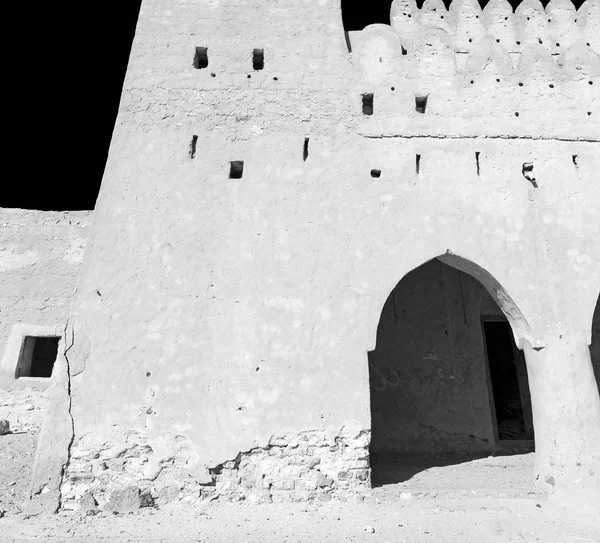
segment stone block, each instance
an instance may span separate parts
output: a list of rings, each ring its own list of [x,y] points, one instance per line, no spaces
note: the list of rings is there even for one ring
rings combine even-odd
[[[137,486],[132,485],[127,487],[113,491],[110,498],[105,507],[105,510],[120,513],[127,513],[136,511],[141,507],[140,490]]]

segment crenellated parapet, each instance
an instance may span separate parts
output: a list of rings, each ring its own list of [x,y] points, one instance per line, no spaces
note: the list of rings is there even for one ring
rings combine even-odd
[[[600,100],[600,0],[588,0],[576,11],[570,0],[553,0],[544,8],[539,0],[524,0],[514,12],[507,0],[491,0],[483,10],[476,0],[454,0],[448,11],[441,0],[426,0],[421,9],[411,0],[394,0],[390,15],[391,25],[370,25],[361,31],[348,33],[352,60],[360,75],[360,92],[375,92],[373,113],[380,113],[379,124],[397,125],[393,118],[413,117],[424,132],[478,133],[541,135],[598,140],[600,133],[598,119]],[[409,99],[412,94],[428,97],[427,112],[438,119],[431,126],[419,114],[425,112]],[[449,119],[447,126],[440,122],[441,116]],[[381,132],[381,125],[374,132]]]
[[[391,25],[372,25],[359,32],[350,32],[351,47],[357,53],[369,48],[372,41],[389,41],[388,47],[406,64],[415,59],[421,61],[420,72],[433,75],[446,75],[450,73],[479,71],[490,62],[497,64],[497,69],[528,70],[535,64],[542,64],[549,75],[556,76],[558,70],[573,78],[599,75],[600,71],[600,0],[587,0],[577,12],[570,0],[553,0],[544,8],[539,0],[524,0],[514,12],[507,0],[491,0],[483,10],[476,0],[454,0],[447,11],[442,0],[426,0],[420,10],[414,0],[394,0],[390,15]]]

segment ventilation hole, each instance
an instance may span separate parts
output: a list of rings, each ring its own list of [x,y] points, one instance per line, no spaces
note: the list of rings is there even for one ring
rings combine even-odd
[[[439,17],[442,19],[444,19],[444,16],[442,15]]]
[[[263,70],[264,66],[264,50],[262,49],[254,49],[252,58],[253,60],[253,69],[258,71],[259,70]]]
[[[380,178],[381,174],[381,170],[377,169],[372,169],[370,173],[371,177],[376,178]]]
[[[588,42],[586,42],[586,46],[590,47],[590,43]]]
[[[391,87],[391,91],[395,91],[395,87]]]
[[[474,80],[472,80],[471,79],[470,84],[474,84]]]
[[[422,114],[424,114],[426,110],[428,96],[417,96],[419,95],[415,96],[415,107],[416,111]]]
[[[591,81],[588,81],[589,85],[593,85],[593,81],[589,80]]]
[[[212,72],[210,73],[211,77],[214,77],[212,78],[216,77],[216,73]]]
[[[230,164],[230,169],[229,178],[232,179],[241,179],[243,175],[243,171],[244,163],[243,161],[231,161]]]
[[[559,47],[560,47],[560,43],[556,43],[556,46]]]
[[[500,80],[499,77],[498,79],[497,77],[496,82],[498,82],[499,84]]]
[[[504,20],[508,20],[508,16],[505,16]]]
[[[480,175],[480,161],[479,156],[480,158],[480,152],[475,152],[476,164],[476,169],[478,178]]]
[[[520,41],[516,41],[517,46],[518,45],[521,45],[521,42]]]
[[[407,55],[407,51],[402,45],[401,47],[401,51],[403,56]]]
[[[151,372],[149,371],[146,372],[146,377],[150,377],[151,376]]]
[[[248,74],[247,77],[249,79],[252,77],[251,74]]]
[[[309,138],[307,137],[306,136],[304,140],[303,151],[303,160],[306,161],[308,157],[309,153]]]
[[[551,19],[548,19],[548,22],[551,22]]]
[[[195,156],[197,143],[198,137],[197,135],[193,135],[192,139],[190,143],[189,154],[190,159],[193,159]]]
[[[373,115],[374,109],[373,103],[374,101],[374,97],[373,93],[367,93],[362,95],[362,111],[364,115]]]
[[[500,39],[496,39],[496,42],[499,43],[500,43]]]
[[[549,86],[550,88],[554,88],[554,84],[550,83]]]
[[[524,83],[520,82],[519,81],[518,86],[522,87],[524,85],[522,84]]]
[[[208,47],[196,47],[195,52],[193,63],[194,68],[199,69],[203,69],[208,67]]]
[[[273,78],[274,81],[278,81],[278,77],[276,76],[274,77]]]
[[[420,170],[421,156],[420,154],[416,154],[416,161],[415,165],[416,173],[419,174],[420,174]]]
[[[536,179],[533,175],[533,163],[523,163],[522,170],[522,176],[532,184],[534,188],[538,188],[537,184]]]
[[[469,38],[468,42],[469,40],[469,43],[472,43],[473,39],[472,41],[472,38]]]
[[[538,38],[538,42],[539,44],[543,44],[543,43],[542,39]]]
[[[572,155],[572,160],[575,167],[578,168],[578,155]]]
[[[519,116],[519,112],[515,112],[515,116],[519,117],[517,116]]]
[[[589,110],[587,113],[588,116],[591,116],[592,114],[591,110],[590,112]]]

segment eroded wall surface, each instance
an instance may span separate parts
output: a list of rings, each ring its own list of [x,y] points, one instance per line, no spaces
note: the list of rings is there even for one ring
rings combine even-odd
[[[294,465],[303,465],[313,492],[333,493],[368,485],[369,396],[367,352],[375,348],[376,329],[385,300],[403,275],[431,258],[451,252],[480,266],[503,286],[490,292],[509,315],[519,341],[541,348],[552,338],[572,338],[587,346],[590,320],[600,286],[600,249],[597,243],[600,156],[598,28],[596,1],[577,16],[555,0],[546,10],[528,1],[519,13],[496,1],[484,17],[468,2],[456,3],[442,29],[432,4],[421,12],[410,6],[398,16],[420,22],[416,32],[376,24],[350,37],[353,53],[348,53],[338,1],[324,0],[282,4],[274,1],[164,2],[143,1],[121,105],[71,319],[74,344],[67,354],[75,436],[63,491],[63,505],[74,508],[89,492],[104,507],[112,491],[132,483],[159,499],[202,499],[214,491],[225,496],[254,495],[263,488],[267,500],[307,498]],[[196,47],[207,47],[208,66],[199,70],[192,66]],[[264,70],[252,70],[252,49],[264,48]],[[230,161],[245,161],[242,179],[229,179]],[[278,470],[261,463],[267,450],[282,460]],[[373,115],[363,114],[364,93],[374,93]],[[415,110],[415,95],[428,95],[426,113]],[[566,29],[546,22],[549,12],[567,21]],[[512,31],[517,51],[496,41]],[[295,452],[298,440],[305,442],[299,459]]]

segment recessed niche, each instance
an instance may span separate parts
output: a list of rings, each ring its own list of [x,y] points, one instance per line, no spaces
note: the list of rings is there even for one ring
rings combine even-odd
[[[57,355],[60,337],[46,337],[24,336],[15,375],[16,378],[24,377],[45,378],[51,377],[54,365]]]
[[[424,114],[426,110],[428,97],[426,96],[421,96],[417,95],[416,97],[415,95],[415,107],[416,111],[422,114]]]
[[[199,69],[203,69],[208,67],[208,47],[196,47],[195,52],[193,64],[194,68]]]
[[[244,163],[243,161],[231,161],[230,163],[230,167],[229,178],[232,179],[241,179],[243,175]]]
[[[381,170],[377,169],[372,169],[370,173],[371,177],[376,178],[380,178],[381,174]]]
[[[366,93],[362,95],[362,111],[364,115],[373,115],[374,107],[374,97],[373,93]]]
[[[259,70],[263,70],[264,68],[264,50],[262,49],[254,49],[253,52],[253,69],[258,71]]]

